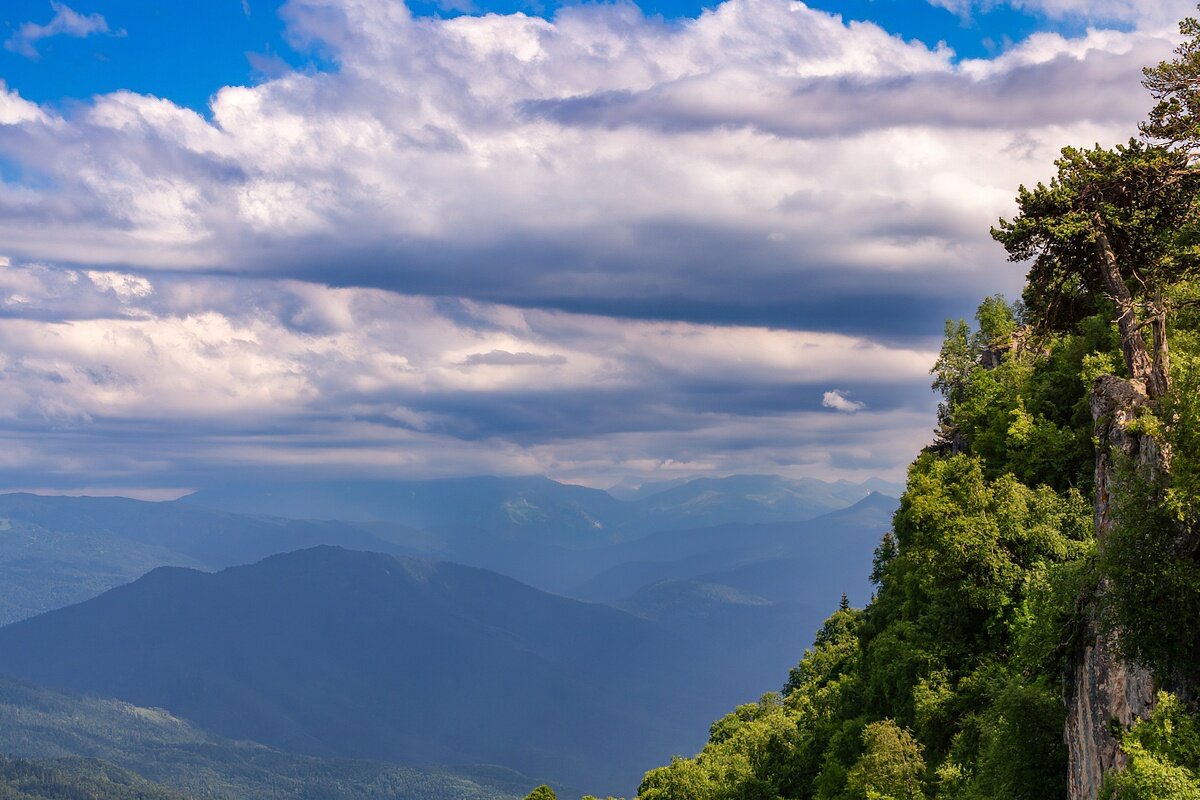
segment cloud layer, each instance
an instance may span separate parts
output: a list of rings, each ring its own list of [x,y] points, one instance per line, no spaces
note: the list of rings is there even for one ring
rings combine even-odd
[[[1126,14],[1133,31],[1093,30],[1076,39],[1040,33],[993,60],[969,60],[784,0],[729,0],[694,20],[667,24],[625,4],[570,7],[548,20],[517,14],[418,20],[394,0],[289,0],[282,11],[295,44],[323,52],[336,71],[286,73],[256,86],[220,88],[206,117],[159,98],[121,91],[63,111],[34,105],[9,86],[0,91],[0,257],[0,347],[9,470],[34,464],[57,480],[108,469],[112,481],[156,473],[193,478],[231,463],[397,470],[413,473],[540,472],[591,480],[656,469],[850,474],[901,469],[932,426],[926,376],[943,317],[968,312],[980,296],[1018,288],[1021,276],[986,235],[1021,183],[1043,179],[1059,146],[1126,139],[1147,105],[1139,68],[1168,55],[1173,42],[1157,20]]]
[[[846,453],[872,458],[882,428],[921,416],[921,398],[895,396],[893,388],[924,377],[933,353],[836,334],[675,322],[629,322],[610,318],[396,294],[374,289],[334,289],[296,282],[163,278],[156,282],[120,273],[27,267],[0,268],[6,315],[0,317],[0,433],[16,445],[0,463],[0,476],[72,462],[71,469],[126,482],[169,462],[177,484],[182,466],[193,480],[238,467],[352,468],[420,475],[453,473],[469,463],[488,472],[549,472],[583,478],[651,471],[735,471],[766,463],[787,471],[800,465],[858,474],[866,469]],[[879,415],[853,430],[822,415],[820,386],[832,380],[852,381],[861,392],[881,395]],[[95,448],[96,441],[123,441],[121,448]],[[187,452],[189,464],[171,463]]]
[[[20,258],[158,269],[220,270],[614,314],[868,330],[883,307],[919,303],[935,315],[995,286],[1002,261],[985,227],[1008,206],[1017,181],[1042,176],[1061,143],[1120,140],[1145,106],[1138,67],[1163,55],[1170,45],[1156,35],[1096,33],[1079,42],[1045,35],[993,62],[953,63],[950,55],[783,0],[731,0],[694,21],[667,25],[624,5],[567,8],[553,21],[519,15],[417,20],[391,0],[292,0],[284,9],[293,37],[329,51],[338,73],[290,74],[254,87],[225,87],[213,97],[211,121],[162,99],[123,93],[100,97],[68,118],[29,106],[10,90],[0,102],[0,149],[27,177],[0,192],[0,239]],[[1020,278],[1014,269],[998,281],[1013,288]]]

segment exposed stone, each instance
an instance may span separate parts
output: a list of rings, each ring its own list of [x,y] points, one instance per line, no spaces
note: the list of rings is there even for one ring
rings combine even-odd
[[[1065,738],[1069,756],[1068,797],[1072,800],[1096,800],[1106,772],[1126,767],[1126,758],[1114,733],[1128,729],[1136,720],[1148,716],[1153,707],[1154,691],[1152,678],[1147,671],[1120,658],[1112,640],[1099,632],[1099,626],[1093,616],[1086,624],[1084,644],[1077,656],[1068,680],[1067,715]]]
[[[1112,635],[1104,633],[1097,619],[1096,603],[1091,603],[1084,625],[1084,637],[1067,676],[1067,720],[1064,734],[1069,756],[1069,800],[1096,800],[1106,772],[1125,767],[1126,759],[1115,736],[1139,719],[1148,716],[1153,707],[1154,689],[1152,677],[1147,671],[1122,659]],[[1111,376],[1101,376],[1094,384],[1091,403],[1097,441],[1095,476],[1095,526],[1101,550],[1116,523],[1111,502],[1118,477],[1115,462],[1118,457],[1150,475],[1163,475],[1168,467],[1168,455],[1152,437],[1134,425],[1140,411],[1149,403],[1143,384]],[[1106,587],[1103,581],[1096,589],[1096,597],[1102,600]]]

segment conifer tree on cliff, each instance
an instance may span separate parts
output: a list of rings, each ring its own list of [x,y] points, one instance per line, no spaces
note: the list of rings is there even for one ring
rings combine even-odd
[[[1175,145],[1133,140],[1116,148],[1064,149],[1056,163],[1057,173],[1050,183],[1019,189],[1017,217],[1002,221],[992,232],[1014,261],[1033,260],[1023,301],[1030,316],[1045,330],[1071,330],[1084,317],[1107,308],[1119,330],[1126,367],[1131,378],[1142,383],[1151,400],[1164,397],[1169,386],[1169,350],[1167,324],[1173,285],[1200,272],[1200,263],[1184,239],[1197,221],[1196,197],[1200,184],[1200,172],[1191,167],[1188,151]]]
[[[1200,189],[1200,22],[1190,17],[1179,26],[1186,39],[1175,51],[1175,58],[1145,70],[1145,84],[1157,103],[1141,127],[1142,138],[1114,148],[1064,149],[1051,183],[1018,190],[1018,216],[1001,222],[992,232],[1014,261],[1032,260],[1024,300],[1031,317],[1047,330],[1069,330],[1083,317],[1107,308],[1118,325],[1128,376],[1142,383],[1152,401],[1165,396],[1170,380],[1167,319],[1179,300],[1175,288],[1200,272],[1197,196]]]

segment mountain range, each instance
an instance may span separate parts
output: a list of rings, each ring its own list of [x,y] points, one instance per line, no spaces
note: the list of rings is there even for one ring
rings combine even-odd
[[[317,508],[291,504],[299,495],[247,490],[248,513],[218,507],[211,492],[173,503],[0,494],[0,613],[17,622],[0,629],[0,672],[37,684],[166,709],[213,733],[319,759],[355,759],[441,770],[444,763],[499,764],[537,778],[596,792],[629,793],[645,768],[672,753],[693,752],[709,722],[731,705],[752,700],[799,659],[805,644],[844,592],[856,603],[868,599],[871,553],[888,524],[897,501],[859,485],[810,484],[806,501],[783,480],[743,477],[670,486],[631,501],[542,479],[478,479],[483,487],[469,504],[470,482],[424,482],[400,504],[395,483],[362,491],[371,511],[352,521],[294,519],[257,512],[312,513]],[[836,501],[837,509],[814,518],[696,525],[733,516],[802,515]],[[0,753],[34,756],[93,756],[86,748],[46,753],[16,751],[0,726]],[[338,493],[328,486],[309,497],[318,505]],[[601,525],[604,534],[581,535],[585,518]],[[568,531],[555,538],[555,519]]]
[[[336,481],[264,484],[242,483],[203,489],[181,499],[181,503],[240,513],[307,519],[333,519],[357,522],[389,522],[420,529],[461,529],[485,531],[499,538],[571,548],[586,548],[626,541],[654,531],[711,526],[726,523],[755,523],[806,520],[851,505],[874,491],[898,496],[899,488],[875,478],[858,484],[843,482],[831,483],[809,478],[793,480],[778,476],[739,475],[723,478],[697,478],[678,485],[650,486],[627,499],[618,499],[606,491],[556,482],[544,477],[484,477],[404,481]]]
[[[392,519],[356,519],[352,499],[357,490],[367,505],[383,513],[385,495],[396,505],[397,483],[357,489],[339,484],[308,485],[268,494],[247,490],[250,497],[256,510],[249,513],[198,505],[212,494],[201,492],[177,502],[150,503],[122,498],[46,497],[24,494],[0,494],[0,625],[81,601],[133,580],[156,566],[180,566],[209,570],[252,562],[273,554],[324,544],[402,555],[417,555],[494,570],[548,591],[589,599],[617,599],[616,590],[596,590],[598,574],[631,562],[677,560],[701,550],[710,554],[741,538],[735,527],[687,532],[689,522],[734,517],[750,506],[759,506],[759,518],[791,514],[796,518],[781,528],[806,519],[797,536],[813,533],[828,539],[839,538],[842,526],[835,516],[811,521],[815,506],[762,500],[786,481],[740,476],[720,481],[723,491],[715,494],[710,481],[694,481],[645,498],[632,510],[602,492],[541,479],[478,479],[411,483],[436,487],[442,500],[438,514],[426,493],[420,515],[411,510]],[[616,543],[591,541],[583,548],[575,534],[553,535],[580,522],[580,496],[608,509],[609,520],[624,519],[629,526]],[[270,516],[266,512],[302,513],[304,495],[326,511],[346,511],[351,521]],[[863,485],[841,485],[807,481],[803,485],[824,487],[822,506],[834,503],[833,488],[848,498],[871,497]],[[871,520],[871,535],[877,538],[887,521]],[[340,496],[342,505],[322,505],[318,498]],[[632,535],[635,510],[646,529]],[[754,525],[755,513],[745,510],[746,520],[728,525]],[[423,529],[407,524],[418,519],[433,523]],[[670,535],[649,530],[651,519]],[[517,520],[530,529],[516,536]],[[510,516],[509,510],[525,508],[525,515]],[[838,510],[853,502],[842,498]],[[677,570],[659,577],[680,577]]]

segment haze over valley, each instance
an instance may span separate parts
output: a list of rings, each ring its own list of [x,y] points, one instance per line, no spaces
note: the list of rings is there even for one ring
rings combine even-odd
[[[494,764],[562,786],[626,794],[663,753],[695,751],[709,722],[732,704],[752,699],[792,665],[840,593],[865,603],[872,552],[896,504],[883,481],[829,483],[764,476],[738,476],[648,488],[621,501],[602,491],[534,478],[242,485],[197,492],[174,502],[0,494],[0,594],[6,627],[0,628],[0,673],[37,686],[161,709],[219,736],[313,757],[458,770]],[[59,753],[37,739],[7,748],[13,756],[42,757]],[[135,748],[117,762],[138,769],[146,757]],[[69,755],[91,756],[99,745],[61,747]],[[179,774],[160,771],[170,785],[187,788]]]

